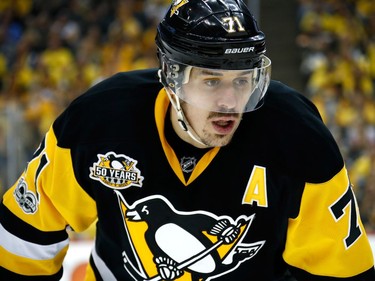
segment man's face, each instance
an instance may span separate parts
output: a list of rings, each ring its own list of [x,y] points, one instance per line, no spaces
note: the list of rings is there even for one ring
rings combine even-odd
[[[196,133],[203,142],[209,146],[223,146],[229,143],[239,125],[242,116],[242,112],[252,92],[252,87],[253,75],[252,71],[215,71],[192,67],[188,81],[182,86],[180,95],[185,102],[182,102],[182,106],[185,116]]]

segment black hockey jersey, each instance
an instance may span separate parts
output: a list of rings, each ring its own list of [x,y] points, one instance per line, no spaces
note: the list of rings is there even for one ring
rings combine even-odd
[[[260,109],[243,115],[243,119],[230,144],[224,147],[208,149],[199,159],[193,152],[199,148],[189,150],[186,155],[177,155],[165,133],[169,100],[157,77],[156,69],[118,74],[96,85],[74,101],[57,119],[51,127],[17,182],[4,196],[0,211],[0,280],[58,280],[62,274],[61,265],[69,244],[67,226],[80,233],[97,220],[95,246],[92,251],[86,280],[173,280],[184,281],[213,280],[281,280],[287,267],[298,280],[332,280],[327,277],[346,278],[357,276],[347,280],[375,280],[372,253],[359,213],[343,159],[333,138],[323,123],[314,105],[303,96],[279,82],[272,81]],[[188,166],[191,172],[189,177],[183,176]]]

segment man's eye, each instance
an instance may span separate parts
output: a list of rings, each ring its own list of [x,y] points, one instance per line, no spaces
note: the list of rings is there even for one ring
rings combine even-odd
[[[209,79],[211,80],[206,80],[204,81],[205,85],[209,86],[210,87],[214,87],[218,85],[219,84],[219,80],[213,79]]]
[[[247,87],[250,83],[248,79],[237,79],[235,80],[234,81],[234,85],[237,87]]]

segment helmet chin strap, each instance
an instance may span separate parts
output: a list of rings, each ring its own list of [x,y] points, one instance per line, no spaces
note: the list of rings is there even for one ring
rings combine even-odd
[[[178,122],[181,128],[188,134],[190,138],[201,145],[205,148],[209,148],[210,146],[204,143],[203,142],[197,135],[197,134],[189,123],[186,117],[185,116],[181,106],[179,97],[173,93],[171,95],[170,91],[173,91],[169,88],[165,88],[172,105],[177,114]],[[172,95],[176,96],[176,100],[173,99]]]

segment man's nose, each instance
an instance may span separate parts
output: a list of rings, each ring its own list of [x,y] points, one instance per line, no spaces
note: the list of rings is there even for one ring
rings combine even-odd
[[[222,88],[218,94],[217,105],[219,108],[232,109],[236,107],[237,105],[237,100],[235,90],[233,87],[234,86],[227,86],[223,88]]]

